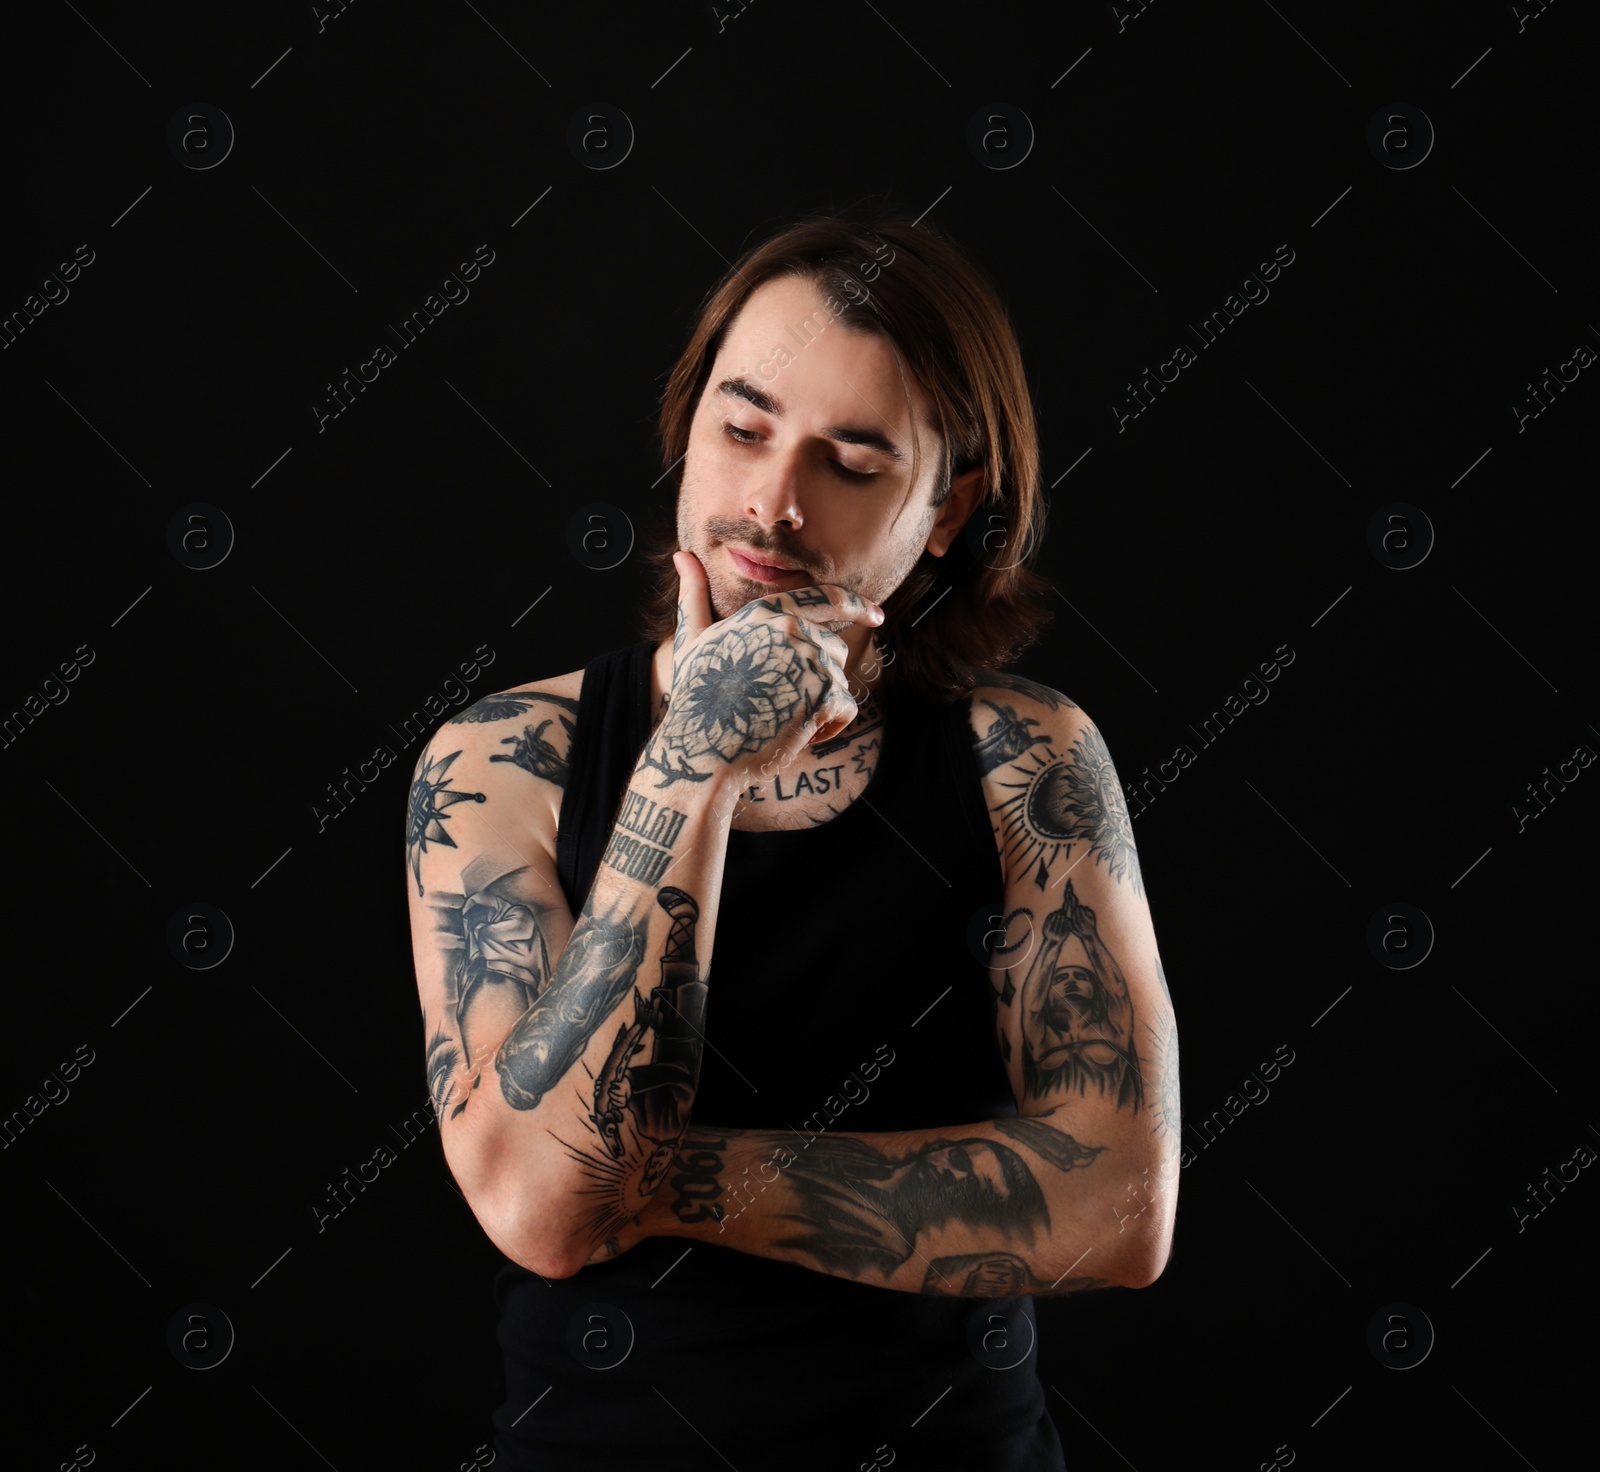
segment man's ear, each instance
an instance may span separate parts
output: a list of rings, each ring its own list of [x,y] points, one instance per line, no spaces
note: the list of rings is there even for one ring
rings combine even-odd
[[[950,494],[938,511],[927,541],[927,550],[933,555],[943,557],[960,533],[983,495],[987,467],[979,466],[953,478]]]

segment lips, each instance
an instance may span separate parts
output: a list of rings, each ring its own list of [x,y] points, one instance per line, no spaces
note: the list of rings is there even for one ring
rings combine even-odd
[[[803,569],[793,568],[758,561],[737,551],[730,545],[728,549],[730,556],[741,575],[753,581],[766,582],[780,582],[789,578],[803,576]]]

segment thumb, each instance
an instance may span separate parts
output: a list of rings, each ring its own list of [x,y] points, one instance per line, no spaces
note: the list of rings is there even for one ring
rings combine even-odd
[[[674,650],[680,650],[716,621],[710,600],[708,583],[703,565],[694,553],[681,550],[673,554],[673,562],[679,573],[678,601],[679,605],[679,623],[674,642]]]

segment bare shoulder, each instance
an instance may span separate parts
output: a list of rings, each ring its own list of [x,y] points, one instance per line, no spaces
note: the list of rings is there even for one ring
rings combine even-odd
[[[1093,730],[1093,722],[1076,702],[1054,688],[1028,678],[1000,671],[985,671],[968,695],[968,720],[987,785],[1004,765],[1018,762],[1032,752],[1052,760],[1067,750],[1085,729]],[[1035,762],[1022,762],[1023,767],[1034,767]]]
[[[540,814],[539,832],[553,836],[566,784],[583,679],[583,669],[527,682],[483,696],[438,726],[419,762],[419,776],[426,763],[436,770],[452,752],[462,755],[463,777],[469,769],[480,775],[503,774],[513,796]]]

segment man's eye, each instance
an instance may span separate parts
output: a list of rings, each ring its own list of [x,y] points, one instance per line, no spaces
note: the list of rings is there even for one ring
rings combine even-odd
[[[828,465],[839,478],[854,483],[861,483],[874,479],[877,473],[856,471],[837,461],[829,460]],[[760,438],[759,434],[742,428],[731,423],[724,423],[722,431],[737,443],[748,444],[755,442]]]

